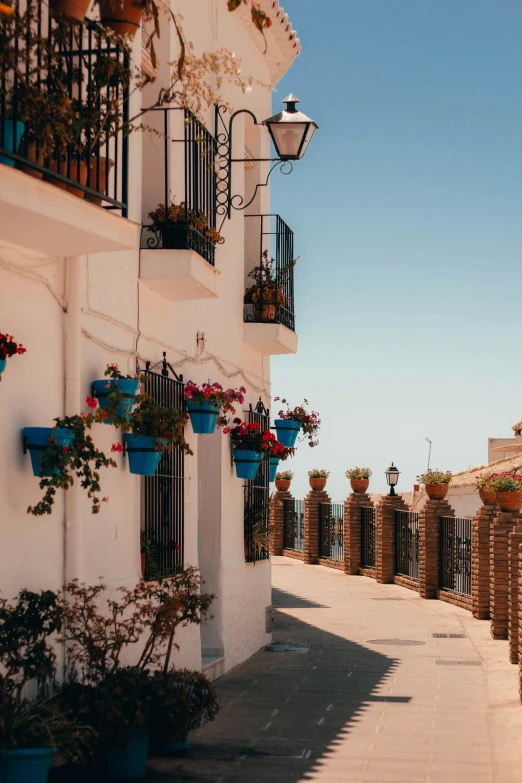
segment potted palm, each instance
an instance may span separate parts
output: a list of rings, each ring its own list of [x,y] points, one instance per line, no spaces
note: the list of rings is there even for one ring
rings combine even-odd
[[[522,476],[515,473],[504,472],[506,473],[494,474],[491,475],[491,488],[496,491],[496,500],[502,511],[509,512],[519,511],[522,507]]]
[[[277,434],[277,438],[285,447],[293,447],[301,430],[308,441],[311,448],[319,444],[316,438],[321,423],[318,413],[314,411],[309,412],[306,407],[309,402],[305,399],[303,404],[290,409],[286,399],[281,399],[275,396],[274,401],[280,401],[287,406],[287,410],[280,410],[278,419],[274,422]]]
[[[323,490],[326,484],[327,479],[330,474],[330,472],[323,469],[313,469],[308,471],[309,481],[312,490]]]
[[[0,376],[6,368],[7,360],[11,357],[25,353],[27,351],[21,343],[16,343],[11,335],[0,333]]]
[[[222,427],[227,425],[227,413],[235,414],[234,402],[244,403],[245,388],[241,386],[239,390],[231,389],[224,390],[222,385],[218,383],[205,383],[200,387],[190,380],[185,387],[184,397],[194,433],[199,434],[211,434],[215,431],[216,425]]]
[[[369,484],[369,480],[372,473],[371,469],[367,468],[362,468],[356,467],[356,468],[347,470],[345,475],[350,480],[351,488],[354,493],[363,493],[367,491]]]
[[[146,227],[148,231],[161,236],[163,249],[184,249],[188,247],[189,232],[194,229],[214,246],[222,241],[222,237],[215,228],[209,225],[208,218],[205,214],[189,208],[185,201],[178,204],[172,202],[167,210],[164,204],[159,204],[155,209],[148,213],[148,217],[152,224]]]
[[[281,492],[289,490],[291,482],[294,476],[293,471],[283,471],[276,473],[275,479],[275,484],[276,490]]]
[[[448,471],[446,472],[442,472],[438,470],[430,470],[418,477],[420,482],[424,484],[428,497],[433,500],[441,500],[445,498],[448,492],[449,486],[452,479],[452,473]]]

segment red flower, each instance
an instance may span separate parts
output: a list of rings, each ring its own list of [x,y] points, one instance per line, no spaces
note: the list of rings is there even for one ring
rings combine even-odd
[[[280,397],[274,397],[274,401],[280,401]]]
[[[256,430],[260,429],[260,424],[257,422],[252,422],[248,424],[248,428],[251,430]]]
[[[123,452],[123,445],[120,443],[113,443],[111,447],[111,452],[119,453]]]
[[[109,413],[106,411],[105,410],[102,414],[102,418],[105,419],[107,419],[109,417]]]
[[[223,434],[227,435],[231,433],[231,428],[227,426],[228,427],[223,428]]]
[[[63,453],[67,454],[69,452],[69,448],[68,446],[64,446],[63,449]]]
[[[86,403],[89,408],[96,409],[98,404],[96,399],[91,396],[87,396],[86,399]]]
[[[109,497],[108,496],[104,496],[102,499],[102,503],[103,502],[107,503],[109,501]]]
[[[179,551],[181,548],[180,544],[178,543],[177,542],[174,546],[174,549],[177,551]]]

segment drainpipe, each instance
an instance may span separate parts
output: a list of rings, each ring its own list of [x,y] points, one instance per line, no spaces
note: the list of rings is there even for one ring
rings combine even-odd
[[[81,412],[81,310],[82,278],[87,256],[71,256],[66,258],[67,300],[67,312],[65,320],[65,415],[70,417]],[[65,583],[75,578],[82,580],[82,560],[81,487],[79,481],[75,476],[74,484],[65,493],[64,548],[64,571]]]

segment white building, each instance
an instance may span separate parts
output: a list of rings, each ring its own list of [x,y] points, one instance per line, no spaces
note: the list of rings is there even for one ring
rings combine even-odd
[[[116,455],[119,468],[102,471],[102,493],[109,498],[95,517],[78,482],[68,492],[59,491],[50,516],[34,517],[25,510],[42,495],[22,446],[21,429],[26,426],[51,426],[55,417],[80,413],[95,379],[102,378],[107,363],[117,362],[125,374],[149,364],[157,376],[157,395],[180,395],[183,386],[173,373],[201,384],[209,379],[247,390],[245,407],[270,403],[270,355],[297,352],[292,300],[276,323],[256,322],[247,305],[245,324],[243,299],[248,272],[259,263],[261,250],[270,248],[269,230],[278,232],[279,252],[292,254],[293,235],[282,220],[258,216],[270,214],[269,187],[261,187],[247,210],[231,210],[231,219],[216,214],[214,167],[202,164],[214,155],[221,166],[223,148],[215,146],[215,117],[213,107],[189,123],[179,108],[147,115],[146,123],[160,131],[138,133],[110,142],[110,155],[118,162],[111,172],[109,193],[117,203],[96,205],[18,169],[0,163],[0,332],[8,332],[25,345],[27,353],[9,360],[0,385],[0,591],[11,598],[21,587],[58,589],[70,577],[93,583],[101,577],[112,587],[133,584],[140,576],[140,529],[156,534],[163,566],[180,562],[199,566],[208,590],[217,594],[210,623],[183,629],[176,663],[196,668],[205,665],[213,677],[240,663],[270,640],[270,561],[245,562],[244,519],[266,500],[267,484],[261,479],[247,487],[235,475],[228,439],[221,434],[194,436],[189,423],[185,435],[195,455],[166,461],[152,480],[129,474],[126,456]],[[229,48],[241,62],[242,77],[253,77],[252,89],[243,94],[231,80],[225,80],[221,92],[230,105],[217,132],[225,134],[232,111],[248,108],[260,121],[272,115],[271,90],[299,54],[299,42],[277,0],[261,0],[260,5],[274,21],[264,37],[253,27],[248,6],[230,14],[223,0],[178,0],[172,8],[182,14],[185,38],[194,44],[195,54]],[[141,229],[149,211],[165,201],[165,173],[169,173],[168,198],[205,211],[213,225],[221,226],[225,242],[215,248],[189,230],[185,249],[148,248],[146,240],[155,236]],[[157,49],[159,66],[155,83],[129,97],[130,117],[170,83],[172,65],[179,55],[178,38],[165,16]],[[234,119],[232,158],[270,158],[268,130],[243,113]],[[257,184],[265,181],[269,162],[233,162],[230,195],[251,199]],[[107,454],[118,437],[113,427],[95,424],[93,439]],[[135,64],[142,60],[140,36],[135,37],[132,55]],[[168,140],[161,134],[166,120]]]

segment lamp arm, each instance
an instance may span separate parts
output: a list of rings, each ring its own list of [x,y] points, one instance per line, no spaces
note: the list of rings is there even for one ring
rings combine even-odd
[[[233,142],[233,122],[236,117],[241,114],[249,114],[253,120],[255,125],[259,125],[256,117],[253,112],[247,109],[239,109],[232,114],[229,121],[228,136],[228,151],[229,193],[232,193],[232,166],[233,160],[232,156]],[[232,205],[232,196],[229,200],[227,212],[228,217],[230,220]]]

